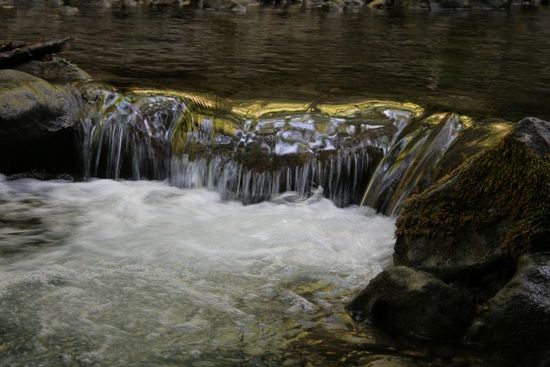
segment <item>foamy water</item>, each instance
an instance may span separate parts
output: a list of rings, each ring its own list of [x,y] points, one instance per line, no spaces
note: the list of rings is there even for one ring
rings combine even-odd
[[[342,311],[345,302],[391,261],[394,221],[387,217],[361,214],[357,208],[338,209],[327,199],[295,201],[287,196],[271,202],[245,206],[237,202],[221,200],[219,194],[203,190],[183,190],[158,182],[122,182],[99,180],[86,183],[44,182],[29,180],[7,181],[0,177],[0,365],[104,365],[108,366],[143,365],[225,366],[254,361],[253,365],[277,365],[287,344],[305,330],[330,323],[331,315]]]

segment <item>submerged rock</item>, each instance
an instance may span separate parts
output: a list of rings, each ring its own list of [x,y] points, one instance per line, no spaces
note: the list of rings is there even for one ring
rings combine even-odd
[[[403,205],[397,224],[394,260],[397,265],[407,265],[431,272],[446,279],[471,279],[486,273],[501,261],[514,258],[524,253],[550,249],[550,205],[548,201],[550,191],[550,123],[534,118],[526,118],[515,125],[514,129],[493,147],[477,155],[427,190],[411,198]]]
[[[367,363],[360,367],[419,367],[419,365],[408,359],[391,356],[382,356],[375,359]]]
[[[369,319],[375,325],[398,334],[433,339],[451,339],[461,337],[474,314],[475,306],[473,297],[468,291],[459,286],[446,283],[428,273],[402,266],[397,266],[384,271],[371,281],[369,285],[350,303],[348,309],[362,317]]]
[[[79,103],[78,93],[70,88],[62,88],[53,86],[44,80],[23,72],[14,70],[0,70],[0,151],[2,156],[10,158],[2,160],[0,169],[4,172],[24,171],[34,169],[48,169],[57,172],[60,166],[64,166],[62,171],[67,171],[67,165],[71,167],[71,172],[75,170],[74,147],[74,140],[71,128],[75,122]]]
[[[35,60],[20,65],[15,68],[17,70],[22,71],[43,79],[51,83],[58,84],[65,84],[70,82],[83,81],[88,81],[92,79],[90,75],[74,64],[64,59],[55,57],[49,61],[39,61]]]
[[[428,10],[433,12],[437,12],[453,10],[486,9],[505,9],[511,6],[511,0],[374,0],[369,3],[369,7],[380,8],[399,8],[409,10]]]
[[[505,357],[522,366],[544,367],[550,365],[550,304],[550,251],[528,255],[524,255],[519,259],[516,274],[488,303],[485,311],[469,331],[468,338],[470,342],[496,346],[500,349]]]
[[[60,13],[67,16],[71,16],[76,15],[79,13],[79,9],[75,7],[69,6],[62,6],[60,9]]]

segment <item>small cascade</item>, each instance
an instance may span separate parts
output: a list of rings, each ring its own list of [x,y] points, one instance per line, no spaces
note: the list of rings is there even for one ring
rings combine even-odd
[[[388,215],[396,215],[403,201],[413,194],[423,191],[439,179],[449,173],[467,159],[495,141],[507,131],[511,124],[501,121],[487,121],[475,122],[470,118],[453,113],[439,113],[410,122],[401,124],[398,131],[392,140],[390,149],[376,169],[362,199],[361,205],[365,205],[373,208]]]
[[[87,91],[86,97],[93,102],[93,107],[86,111],[77,128],[77,137],[80,148],[84,178],[95,177],[102,177],[116,179],[122,178],[141,179],[166,179],[168,173],[170,153],[170,138],[174,127],[185,107],[183,102],[173,97],[153,96],[132,99],[111,90],[93,88]]]
[[[123,94],[107,88],[88,86],[85,95],[91,107],[84,112],[77,130],[77,136],[80,146],[84,177],[167,180],[173,185],[184,188],[205,187],[220,192],[224,198],[240,200],[247,204],[259,202],[286,191],[293,191],[305,199],[320,186],[326,196],[339,206],[358,204],[374,170],[389,148],[391,140],[400,126],[406,125],[420,112],[417,106],[387,102],[373,101],[345,105],[327,104],[310,105],[286,103],[266,103],[232,104],[174,92],[135,92]]]
[[[315,155],[299,164],[285,166],[281,165],[273,170],[259,170],[249,167],[245,163],[230,159],[225,159],[219,155],[209,159],[190,160],[188,155],[172,158],[170,183],[179,187],[204,187],[221,192],[224,198],[241,200],[246,204],[259,202],[270,198],[275,194],[287,191],[294,191],[301,197],[306,198],[318,187],[322,188],[326,197],[330,199],[338,206],[346,206],[359,201],[361,191],[366,185],[375,166],[370,160],[375,159],[380,159],[381,153],[366,147],[359,147],[355,149],[339,150],[329,156]]]
[[[339,206],[358,204],[369,206],[388,215],[395,215],[406,198],[425,189],[508,131],[510,124],[499,120],[476,121],[454,113],[438,113],[426,116],[419,106],[383,101],[371,101],[349,104],[315,104],[255,102],[239,104],[171,91],[135,91],[123,93],[98,85],[86,85],[83,93],[89,105],[82,113],[77,129],[84,178],[95,177],[138,180],[143,179],[164,180],[180,188],[206,188],[219,192],[224,199],[239,200],[246,204],[268,200],[282,192],[293,191],[298,198],[307,198],[314,192],[321,192]]]

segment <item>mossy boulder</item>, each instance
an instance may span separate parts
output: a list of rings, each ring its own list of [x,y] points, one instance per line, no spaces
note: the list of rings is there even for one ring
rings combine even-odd
[[[445,279],[468,278],[477,277],[503,261],[512,261],[523,253],[550,250],[550,156],[550,123],[534,118],[526,118],[521,121],[498,143],[491,148],[476,155],[427,190],[408,199],[403,206],[397,222],[394,262],[398,265],[407,265],[431,272]]]
[[[43,79],[51,83],[60,84],[64,84],[72,82],[87,81],[91,80],[91,76],[74,64],[64,59],[54,57],[52,60],[46,61],[42,61],[34,60],[17,66],[16,69]]]
[[[550,365],[550,303],[550,252],[523,255],[519,260],[516,274],[488,303],[486,309],[470,329],[467,338],[468,342],[495,346],[502,351],[502,354],[516,365],[525,366],[541,367]]]
[[[374,278],[364,290],[348,305],[348,309],[358,317],[369,319],[375,325],[400,335],[442,340],[460,338],[474,315],[475,305],[472,295],[463,287],[452,284],[448,284],[428,273],[404,266],[397,266],[384,271]]]
[[[64,88],[53,86],[44,80],[23,72],[12,70],[0,70],[0,154],[7,159],[1,159],[0,170],[4,173],[19,172],[34,169],[46,169],[56,171],[67,164],[73,167],[75,163],[73,151],[68,148],[74,146],[74,140],[71,128],[75,122],[80,101],[78,92],[70,88]]]

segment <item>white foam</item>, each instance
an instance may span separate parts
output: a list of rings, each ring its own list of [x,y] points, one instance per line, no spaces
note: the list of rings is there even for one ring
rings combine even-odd
[[[345,298],[333,303],[337,294],[349,295],[361,288],[391,260],[394,223],[388,217],[360,215],[357,208],[338,209],[325,198],[287,204],[268,202],[246,206],[238,202],[222,201],[218,194],[201,189],[183,190],[156,182],[120,182],[101,180],[85,183],[42,182],[32,180],[2,181],[0,198],[9,202],[11,207],[26,208],[36,216],[42,216],[43,236],[49,247],[37,247],[25,254],[0,258],[0,294],[12,300],[0,304],[0,314],[16,304],[19,310],[13,322],[23,329],[31,322],[39,322],[41,331],[30,343],[50,350],[54,342],[61,345],[69,338],[103,344],[95,349],[92,359],[99,363],[120,359],[124,351],[115,347],[133,343],[134,352],[144,356],[155,348],[164,348],[175,343],[188,358],[196,358],[221,347],[230,349],[239,344],[250,353],[267,350],[280,345],[290,331],[285,328],[285,320],[292,319],[302,322],[317,310],[328,307],[342,308]],[[292,287],[303,282],[310,284],[324,284],[322,289],[306,298]],[[0,246],[20,235],[19,242],[25,244],[25,233],[0,236]],[[56,230],[58,242],[53,245],[47,233]]]

